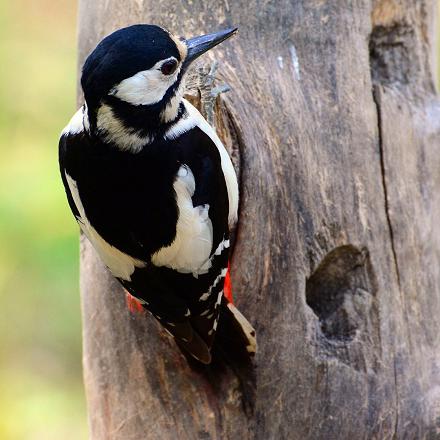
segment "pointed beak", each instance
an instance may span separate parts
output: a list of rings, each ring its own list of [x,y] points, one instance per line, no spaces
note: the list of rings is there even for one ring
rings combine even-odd
[[[184,68],[187,68],[194,60],[207,51],[222,42],[229,38],[237,32],[237,28],[232,28],[210,34],[192,38],[186,41],[186,43],[188,50],[186,58],[184,62]]]

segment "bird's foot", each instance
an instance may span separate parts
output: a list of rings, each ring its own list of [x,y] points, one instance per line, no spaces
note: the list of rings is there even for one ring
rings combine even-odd
[[[221,93],[224,93],[230,90],[230,86],[226,83],[216,86],[214,85],[219,63],[215,60],[210,65],[208,64],[200,66],[197,71],[197,89],[199,90],[201,103],[201,112],[211,126],[215,127],[214,109],[217,98]]]

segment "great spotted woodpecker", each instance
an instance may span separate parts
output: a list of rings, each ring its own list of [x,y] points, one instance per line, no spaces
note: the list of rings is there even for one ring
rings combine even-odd
[[[114,277],[171,333],[179,347],[204,364],[211,363],[211,349],[222,326],[227,325],[233,330],[231,344],[240,341],[251,356],[256,350],[255,332],[247,320],[223,294],[230,245],[229,230],[237,219],[238,193],[237,179],[229,156],[214,130],[191,104],[183,98],[185,74],[191,62],[205,52],[233,35],[236,28],[186,40],[177,38],[161,27],[141,24],[121,29],[104,38],[87,58],[83,68],[81,82],[86,102],[62,132],[59,145],[60,170],[70,207],[80,227]]]

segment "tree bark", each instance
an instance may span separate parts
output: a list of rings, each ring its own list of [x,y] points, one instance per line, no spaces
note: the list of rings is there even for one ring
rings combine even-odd
[[[432,66],[435,0],[263,0],[155,0],[80,0],[79,29],[80,65],[101,37],[120,27],[139,22],[156,23],[187,37],[238,25],[239,35],[211,52],[220,62],[220,77],[233,89],[222,97],[216,111],[221,134],[233,151],[240,170],[241,203],[232,264],[232,278],[237,306],[255,324],[259,345],[254,371],[218,365],[197,368],[188,364],[172,341],[149,316],[130,316],[121,289],[104,268],[86,240],[82,238],[81,279],[84,338],[84,374],[92,439],[434,439],[440,437],[440,140],[440,102],[435,93]]]

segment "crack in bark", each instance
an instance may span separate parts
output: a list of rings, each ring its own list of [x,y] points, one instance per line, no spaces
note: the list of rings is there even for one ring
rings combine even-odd
[[[394,233],[390,213],[389,198],[386,180],[386,170],[383,143],[382,122],[382,118],[379,93],[379,86],[375,85],[373,87],[373,100],[376,107],[378,123],[378,142],[379,148],[382,183],[384,195],[385,212],[390,236],[390,241],[391,247],[399,290],[401,289],[401,282],[395,243]]]
[[[396,277],[399,290],[401,293],[401,283],[397,257],[397,253],[395,247],[395,241],[393,227],[390,214],[389,198],[386,180],[386,172],[384,152],[383,136],[382,116],[380,98],[380,89],[378,85],[373,85],[373,91],[372,95],[374,104],[376,108],[378,129],[378,142],[380,158],[381,177],[384,195],[384,202],[385,212],[390,238],[390,242],[393,258],[396,273]],[[393,362],[395,397],[395,419],[392,439],[397,440],[397,436],[399,419],[399,399],[397,373],[395,356]]]
[[[394,427],[394,431],[392,439],[397,440],[397,436],[399,419],[399,409],[400,411],[399,399],[397,379],[396,359],[394,357],[393,364],[394,375],[395,395],[395,404],[396,410]]]

